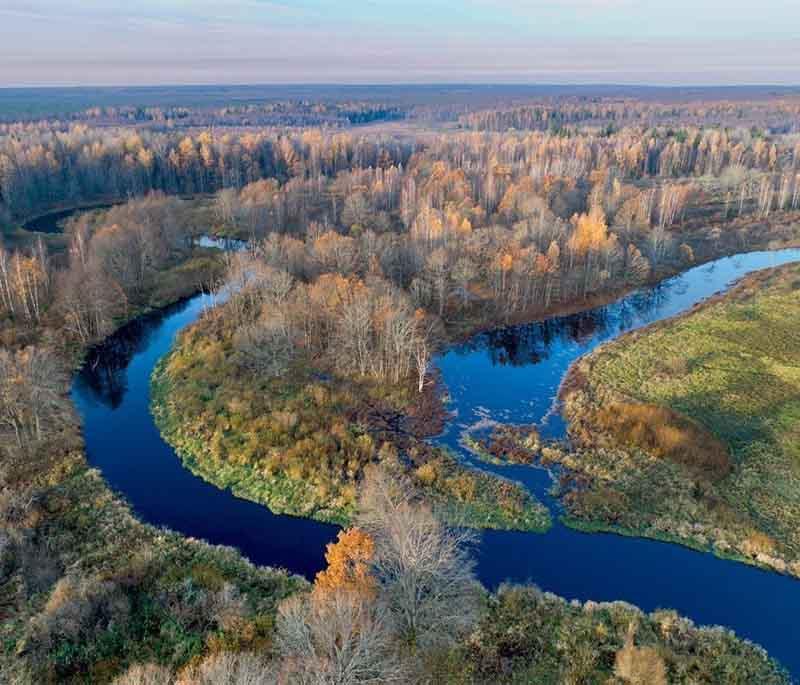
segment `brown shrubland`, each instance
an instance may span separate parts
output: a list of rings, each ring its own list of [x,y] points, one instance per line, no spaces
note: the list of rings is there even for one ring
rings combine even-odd
[[[654,456],[675,462],[711,479],[722,478],[731,471],[731,456],[726,446],[706,429],[689,419],[665,407],[651,404],[616,401],[595,410],[591,423],[602,431],[611,435],[618,444],[639,448]]]

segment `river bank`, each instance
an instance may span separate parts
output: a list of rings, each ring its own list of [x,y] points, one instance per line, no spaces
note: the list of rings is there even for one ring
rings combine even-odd
[[[796,377],[798,309],[798,267],[790,266],[749,276],[728,292],[677,318],[622,338],[584,358],[571,369],[564,385],[564,403],[572,437],[582,449],[555,459],[569,469],[561,487],[569,515],[585,525],[610,529],[619,526],[646,536],[664,536],[792,575],[800,574],[795,522],[797,515],[795,472],[797,444],[795,399],[799,393]],[[716,440],[715,460],[723,460],[725,469],[703,469],[700,460]],[[699,441],[686,431],[696,425],[709,434]],[[616,419],[611,423],[597,409],[614,410]]]

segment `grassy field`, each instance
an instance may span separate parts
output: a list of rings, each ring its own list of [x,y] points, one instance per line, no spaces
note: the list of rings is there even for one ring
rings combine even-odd
[[[643,535],[673,539],[800,576],[800,311],[800,266],[793,265],[752,275],[729,292],[683,316],[628,335],[586,357],[575,366],[565,386],[565,410],[580,449],[556,457],[572,471],[563,495],[568,513],[584,526],[627,529]]]

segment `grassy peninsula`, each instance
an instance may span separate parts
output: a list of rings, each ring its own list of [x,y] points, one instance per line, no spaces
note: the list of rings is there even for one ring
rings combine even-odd
[[[628,335],[605,346],[580,361],[572,370],[563,390],[571,434],[580,447],[575,453],[553,451],[549,456],[566,465],[570,477],[563,481],[563,498],[570,520],[583,527],[614,530],[673,540],[800,576],[800,335],[800,266],[791,265],[749,276],[723,296],[716,297],[687,314]]]
[[[346,525],[355,515],[358,485],[365,465],[378,461],[411,475],[432,504],[450,520],[474,527],[544,531],[551,525],[548,510],[517,484],[465,468],[451,455],[427,444],[423,438],[439,429],[445,412],[434,387],[422,394],[410,383],[385,384],[331,374],[307,358],[295,359],[281,377],[256,376],[242,364],[242,357],[234,348],[234,330],[230,325],[230,315],[225,304],[182,333],[172,351],[157,365],[152,378],[152,410],[161,432],[195,474],[246,499],[267,505],[273,511]]]

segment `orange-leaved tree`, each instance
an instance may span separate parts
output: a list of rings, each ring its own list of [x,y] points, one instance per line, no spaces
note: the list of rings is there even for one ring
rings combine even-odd
[[[325,557],[329,567],[317,574],[314,585],[314,593],[321,596],[340,590],[348,590],[371,598],[376,592],[376,582],[370,571],[370,563],[374,554],[374,543],[372,537],[359,528],[350,528],[339,532],[337,542],[328,544]]]

